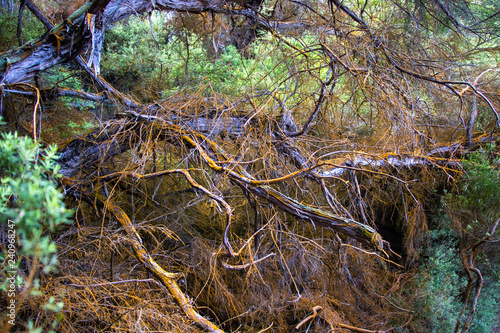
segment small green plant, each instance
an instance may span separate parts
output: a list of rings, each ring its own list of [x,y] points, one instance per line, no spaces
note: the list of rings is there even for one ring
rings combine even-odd
[[[51,146],[44,150],[29,137],[18,137],[16,133],[2,133],[0,137],[0,219],[2,230],[2,234],[7,236],[7,244],[0,253],[0,269],[2,298],[6,299],[8,304],[13,306],[6,311],[9,319],[8,325],[18,325],[15,321],[16,313],[27,297],[40,295],[38,275],[46,274],[56,269],[57,261],[57,251],[56,244],[49,238],[59,224],[70,223],[71,211],[66,208],[62,200],[63,196],[56,187],[59,176],[56,162],[56,146]],[[52,299],[42,307],[46,311],[59,312],[63,304]],[[28,322],[28,331],[36,331],[32,323]],[[57,324],[53,322],[50,329],[54,329]]]

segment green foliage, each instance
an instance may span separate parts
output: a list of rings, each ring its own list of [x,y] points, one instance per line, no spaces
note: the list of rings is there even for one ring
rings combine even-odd
[[[16,37],[17,29],[17,12],[14,13],[6,12],[6,8],[0,8],[0,52],[4,52],[14,47],[18,46],[17,35]],[[26,42],[39,37],[44,32],[44,28],[37,18],[33,16],[29,10],[25,10],[23,13],[22,28],[23,26],[23,41]]]
[[[56,188],[56,179],[60,176],[57,172],[59,167],[55,162],[56,146],[51,146],[47,149],[43,150],[28,137],[21,138],[11,133],[2,133],[2,141],[0,141],[0,166],[3,171],[0,192],[2,221],[5,225],[7,219],[13,220],[16,225],[17,234],[20,240],[23,255],[37,255],[44,265],[46,270],[50,270],[55,262],[55,244],[51,243],[48,236],[43,236],[44,229],[53,232],[56,226],[62,223],[68,223],[69,212],[62,201],[62,194]]]
[[[216,93],[239,97],[252,91],[282,89],[286,86],[285,81],[291,70],[298,71],[297,60],[289,56],[292,50],[289,46],[277,45],[275,38],[268,34],[262,36],[246,50],[250,57],[244,57],[228,39],[213,56],[207,52],[212,41],[211,35],[197,35],[187,30],[176,31],[164,24],[161,14],[152,15],[153,28],[159,47],[151,47],[155,43],[146,17],[133,17],[126,21],[120,22],[106,32],[106,42],[102,60],[102,71],[105,78],[125,91],[149,90],[157,97],[168,96],[182,89],[207,85],[211,94]],[[290,38],[286,41],[299,48],[303,47],[297,40]],[[308,65],[312,66],[318,60],[311,56]],[[305,36],[306,42],[313,42],[313,37]],[[307,88],[312,91],[318,87],[314,85]]]
[[[15,46],[17,41],[16,36],[17,22],[15,16],[4,12],[6,9],[0,9],[0,42],[1,40],[0,47],[0,52],[4,52]]]
[[[474,227],[474,233],[479,237],[484,237],[489,228],[492,221],[500,217],[500,171],[498,167],[499,163],[491,158],[488,153],[489,149],[494,150],[494,145],[486,150],[481,150],[472,154],[469,158],[463,162],[463,166],[466,173],[462,181],[461,194],[457,196],[453,202],[456,208],[462,209],[468,211],[472,214],[472,223],[478,223],[480,228]]]
[[[422,295],[416,309],[422,314],[419,322],[423,331],[442,332],[450,332],[454,331],[455,324],[462,307],[467,278],[459,258],[459,246],[466,247],[487,236],[492,225],[500,215],[500,173],[497,162],[491,158],[489,152],[494,150],[493,146],[488,149],[479,151],[472,154],[463,163],[465,173],[459,183],[459,193],[447,194],[444,199],[440,217],[437,227],[430,234],[430,246],[424,250],[423,255],[429,258],[421,266],[417,275],[417,286],[421,287],[420,291]],[[500,258],[497,251],[491,248],[486,248],[477,255],[475,266],[480,269],[485,280],[469,332],[478,333],[488,333],[493,331],[500,313],[499,307],[500,299],[498,293],[500,286],[500,273],[497,269]],[[495,247],[495,242],[486,246]]]
[[[59,224],[70,223],[71,211],[65,208],[61,192],[56,189],[56,181],[60,176],[57,172],[59,166],[55,163],[56,146],[51,146],[44,150],[29,137],[19,138],[16,133],[2,133],[0,143],[0,219],[4,233],[11,229],[15,230],[14,246],[15,254],[3,250],[0,254],[0,260],[3,264],[0,272],[3,282],[0,290],[7,291],[7,283],[6,278],[22,266],[32,272],[37,269],[37,263],[41,265],[44,274],[55,270],[57,262],[56,245],[49,237]],[[30,275],[18,272],[16,279],[16,284],[32,295],[39,295],[39,279],[30,280]],[[52,301],[45,305],[47,311],[60,311],[63,305]],[[23,261],[27,262],[21,265]]]
[[[465,287],[466,281],[460,277],[461,265],[458,257],[456,253],[457,239],[453,237],[452,232],[448,229],[443,228],[431,231],[430,236],[430,242],[432,246],[428,247],[423,254],[429,257],[420,268],[416,277],[417,287],[422,296],[417,303],[415,309],[421,316],[417,322],[420,325],[419,330],[429,332],[453,332],[457,319],[461,309],[460,292]]]

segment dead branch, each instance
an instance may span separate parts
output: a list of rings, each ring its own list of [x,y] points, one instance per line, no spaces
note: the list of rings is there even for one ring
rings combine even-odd
[[[49,68],[75,57],[85,49],[88,41],[87,37],[89,32],[89,23],[85,14],[91,3],[87,3],[69,18],[73,20],[67,20],[55,27],[46,34],[37,40],[28,43],[20,47],[3,54],[0,58],[0,84],[5,85],[28,81],[38,72]]]
[[[303,204],[266,185],[282,181],[308,172],[317,166],[295,172],[289,175],[272,180],[259,181],[246,172],[242,165],[224,165],[230,160],[217,144],[198,132],[182,129],[167,118],[140,115],[139,119],[148,122],[160,121],[161,136],[165,138],[181,135],[179,139],[187,143],[197,151],[210,168],[217,172],[227,174],[234,182],[247,191],[266,200],[282,210],[301,220],[312,223],[335,230],[372,246],[383,252],[383,243],[381,237],[373,228],[352,219],[332,214],[323,210]],[[110,131],[90,135],[86,138],[72,141],[63,149],[60,156],[61,171],[62,175],[73,175],[81,166],[89,167],[97,163],[102,163],[111,156],[125,151],[136,145],[132,140],[124,141],[116,136],[141,128],[137,122],[123,122],[124,119],[109,124]],[[402,157],[389,155],[382,159],[371,160],[365,157],[358,157],[352,161],[348,161],[341,164],[325,162],[324,165],[334,166],[334,169],[326,170],[316,173],[321,177],[339,176],[347,169],[351,169],[380,175],[401,180],[387,173],[358,168],[351,165],[375,168],[390,165],[396,168],[414,166],[431,166],[440,164],[449,165],[455,163],[445,159],[428,157]],[[227,238],[227,229],[224,234]],[[230,249],[229,253],[235,254]]]
[[[190,301],[180,289],[175,280],[179,274],[166,272],[150,255],[143,245],[141,238],[126,213],[118,206],[109,200],[96,193],[96,198],[104,205],[105,209],[110,211],[121,224],[129,237],[129,241],[131,244],[137,259],[161,281],[169,291],[172,296],[178,303],[188,317],[200,326],[210,332],[224,332],[213,323],[200,315],[194,308]]]

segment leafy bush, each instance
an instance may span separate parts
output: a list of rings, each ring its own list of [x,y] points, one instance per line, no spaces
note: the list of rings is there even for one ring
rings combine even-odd
[[[459,248],[467,248],[487,236],[492,224],[500,217],[500,173],[497,162],[488,153],[495,148],[490,146],[490,150],[481,150],[472,154],[463,163],[464,173],[458,184],[459,189],[458,193],[449,193],[444,198],[440,221],[436,229],[430,232],[430,246],[423,251],[428,258],[419,270],[416,280],[422,296],[417,306],[417,312],[422,314],[420,324],[425,331],[440,332],[453,332],[462,307],[467,278],[459,257]],[[500,314],[498,291],[500,287],[500,274],[496,268],[500,262],[500,256],[494,248],[497,243],[491,243],[476,254],[474,266],[481,271],[485,281],[478,302],[474,318],[468,331],[475,333],[489,333],[498,325],[497,319]]]
[[[18,310],[26,296],[39,294],[39,280],[36,273],[40,265],[44,274],[55,270],[57,264],[56,245],[49,237],[59,224],[70,223],[71,210],[66,209],[61,192],[56,187],[56,179],[61,176],[57,173],[59,167],[55,162],[56,147],[52,146],[44,150],[29,137],[19,138],[16,133],[2,133],[0,143],[0,218],[3,235],[9,234],[9,247],[0,252],[0,273],[3,282],[0,289],[5,292],[9,289],[9,297],[15,296]],[[58,312],[62,307],[62,303],[56,303],[52,297],[48,303],[43,306],[44,310]],[[16,289],[6,280],[13,277],[15,272]],[[36,332],[42,329],[35,330],[32,324],[28,323],[28,330]]]
[[[422,297],[415,310],[421,315],[421,330],[429,332],[453,332],[457,319],[461,309],[460,293],[465,286],[466,281],[460,277],[461,265],[456,253],[457,240],[449,229],[440,229],[431,231],[430,236],[430,241],[432,245],[427,250],[428,258],[420,268],[416,279],[417,283],[415,288],[418,288]]]

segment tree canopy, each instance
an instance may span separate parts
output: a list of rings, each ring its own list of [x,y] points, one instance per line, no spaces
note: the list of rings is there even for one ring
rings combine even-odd
[[[397,1],[238,0],[162,1],[97,0],[92,1],[1,1],[3,50],[0,56],[1,111],[5,131],[16,131],[44,145],[58,143],[58,180],[68,206],[74,208],[74,223],[50,232],[58,248],[59,272],[39,273],[40,293],[18,301],[16,330],[53,328],[59,331],[165,331],[318,332],[347,331],[358,332],[489,331],[499,323],[495,288],[500,285],[497,226],[500,221],[499,144],[500,71],[499,66],[500,4],[494,0],[466,1],[427,0]],[[30,289],[39,263],[29,255],[19,255],[19,288]],[[40,306],[57,300],[65,303],[52,312]],[[15,192],[6,194],[5,206],[17,206]],[[2,294],[1,303],[13,299]],[[0,171],[2,178],[15,176]]]

